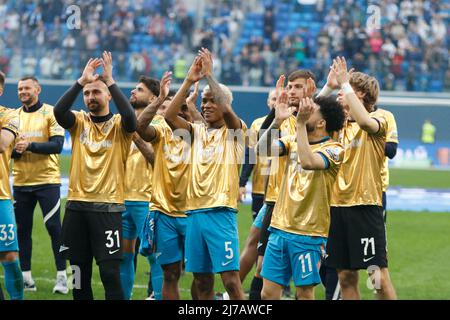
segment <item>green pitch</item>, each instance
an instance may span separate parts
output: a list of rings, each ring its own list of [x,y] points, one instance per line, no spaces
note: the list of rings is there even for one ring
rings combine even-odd
[[[411,169],[396,169],[390,168],[390,185],[393,186],[414,187],[433,188],[446,188],[450,189],[450,170],[445,170],[423,169],[419,170]],[[68,176],[70,164],[70,156],[61,156],[61,172],[63,176]]]
[[[450,295],[450,278],[447,268],[450,255],[450,248],[448,244],[448,230],[450,230],[450,213],[431,213],[389,212],[387,228],[389,245],[389,257],[391,276],[399,298],[404,299],[448,299]],[[25,292],[25,299],[72,299],[71,295],[52,295],[52,290],[56,273],[49,238],[44,227],[40,210],[35,210],[35,225],[33,233],[33,251],[32,266],[33,274],[37,287],[37,292]],[[148,263],[143,257],[139,257],[133,299],[140,300],[146,298],[146,289],[148,278]],[[250,206],[243,205],[238,213],[241,248],[244,244],[251,223]],[[187,273],[182,276],[180,287],[182,299],[191,299],[189,290],[192,280],[191,274]],[[93,291],[96,299],[105,299],[97,268],[95,266],[93,280]],[[361,291],[363,299],[373,299],[372,292],[365,285],[367,277],[361,271]],[[323,287],[319,285],[316,292],[316,299],[323,299],[324,295]],[[215,288],[217,292],[224,292],[220,279],[216,278]],[[251,273],[244,283],[244,290],[248,291],[251,279]],[[3,281],[3,271],[0,267],[0,281]]]

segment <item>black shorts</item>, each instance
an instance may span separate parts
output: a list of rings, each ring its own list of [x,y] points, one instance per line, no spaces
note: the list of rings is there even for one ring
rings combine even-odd
[[[386,224],[387,216],[387,203],[386,192],[383,191],[382,194],[382,199],[383,211],[383,215],[384,221]]]
[[[386,232],[383,217],[383,208],[378,206],[355,206],[351,207],[331,207],[331,221],[329,235],[327,245],[327,255],[326,262],[327,266],[338,269],[353,270],[366,269],[372,266],[376,266],[380,268],[384,268],[388,266],[387,259],[387,249]]]
[[[252,217],[254,221],[256,217],[264,203],[264,195],[262,194],[256,194],[252,193]]]
[[[97,263],[101,261],[118,259],[122,259],[122,218],[120,212],[100,212],[78,211],[66,208],[62,228],[60,252],[64,255],[66,259],[79,262],[87,262],[92,261],[92,257],[95,257]]]
[[[267,207],[267,211],[262,222],[262,225],[260,233],[260,239],[257,246],[258,254],[258,256],[264,256],[268,241],[270,234],[269,230],[268,229],[270,226],[272,215],[274,209],[275,203],[266,203]]]

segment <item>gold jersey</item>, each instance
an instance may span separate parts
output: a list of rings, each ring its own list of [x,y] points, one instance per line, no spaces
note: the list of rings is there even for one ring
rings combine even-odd
[[[137,147],[133,141],[130,147],[130,151],[126,162],[125,177],[125,200],[132,201],[144,201],[149,202],[151,198],[152,186],[152,166],[145,158]]]
[[[209,128],[204,124],[192,124],[193,139],[192,144],[192,165],[190,166],[191,176],[187,194],[187,211],[219,207],[226,207],[237,210],[239,185],[239,171],[244,159],[245,139],[246,126],[242,121],[242,129],[236,130],[229,130],[225,125],[218,129]]]
[[[282,180],[287,161],[286,155],[281,157],[272,157],[270,163],[270,172],[269,176],[267,180],[267,185],[265,195],[265,202],[273,203],[277,201],[279,190]],[[296,121],[297,121],[295,116],[291,116],[291,117],[285,120],[280,127],[280,137],[282,137],[296,134]]]
[[[4,152],[0,154],[0,199],[11,199],[11,192],[9,178],[9,165],[13,148],[15,143],[11,143],[11,144]],[[0,130],[7,130],[14,134],[16,138],[19,133],[19,118],[16,110],[0,106]]]
[[[29,151],[25,151],[20,158],[14,159],[13,172],[14,186],[30,186],[46,184],[61,184],[60,173],[60,154],[43,154],[33,153]],[[53,106],[44,103],[37,111],[31,112],[26,112],[22,106],[18,110],[20,126],[20,135],[25,137],[30,142],[43,143],[48,142],[50,137],[56,136],[60,136],[64,137],[64,130],[57,122],[54,116],[53,110]]]
[[[344,147],[344,159],[339,172],[334,188],[331,204],[333,206],[342,207],[364,205],[373,205],[382,206],[382,187],[381,172],[385,159],[385,144],[387,129],[387,123],[384,117],[377,115],[371,114],[371,117],[378,120],[380,127],[378,132],[374,134],[370,134],[360,128],[356,122],[352,121],[346,121],[344,128],[340,131],[338,140]]]
[[[156,136],[151,142],[154,149],[155,159],[153,173],[152,210],[157,210],[162,212],[167,215],[174,217],[185,217],[186,205],[186,197],[189,181],[189,173],[190,152],[191,144],[187,141],[183,140],[180,135],[175,135],[162,116],[156,116],[150,124],[155,128]]]
[[[69,129],[72,141],[72,155],[70,167],[70,172],[68,200],[76,201],[110,203],[120,204],[124,204],[125,169],[133,134],[126,132],[121,123],[121,116],[117,114],[113,116],[107,121],[97,123],[92,120],[88,113],[81,111],[79,112],[73,112],[76,119],[74,126]]]
[[[389,111],[382,109],[378,108],[373,114],[382,116],[386,119],[387,123],[387,127],[386,142],[399,143],[398,138],[398,133],[397,126],[394,115]],[[382,189],[385,193],[389,185],[389,174],[388,163],[388,159],[386,156],[384,163],[381,173],[383,187]]]
[[[256,156],[256,162],[253,169],[252,178],[252,193],[257,194],[263,195],[266,181],[269,173],[270,167],[270,161],[268,157]],[[255,120],[252,124],[250,128],[249,143],[249,148],[255,149],[258,141],[258,135],[262,125],[266,117],[262,117]],[[255,152],[256,155],[256,149]]]
[[[344,152],[343,146],[339,143],[329,138],[314,144],[310,145],[313,153],[319,153],[328,160],[329,165],[327,169],[323,170],[306,170],[301,167],[298,156],[298,152],[296,136],[290,135],[279,140],[284,144],[287,154],[288,162],[285,169],[280,187],[280,192],[274,208],[271,223],[272,227],[291,233],[302,235],[328,237],[330,222],[330,205],[332,189],[342,161]]]

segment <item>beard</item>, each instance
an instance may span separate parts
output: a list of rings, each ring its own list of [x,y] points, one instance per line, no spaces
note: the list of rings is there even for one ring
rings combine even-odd
[[[144,101],[140,101],[136,99],[134,100],[130,100],[130,102],[131,106],[135,109],[141,109],[146,107],[147,105],[148,104]]]

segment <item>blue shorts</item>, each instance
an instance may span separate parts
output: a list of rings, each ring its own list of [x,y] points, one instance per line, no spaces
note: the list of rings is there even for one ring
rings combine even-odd
[[[263,262],[261,276],[266,279],[284,286],[288,286],[292,277],[296,287],[316,285],[321,282],[319,271],[322,260],[325,254],[326,238],[322,237],[318,237],[304,236],[286,232],[271,227],[271,231]]]
[[[267,212],[267,206],[264,202],[264,204],[259,211],[253,223],[253,227],[260,229],[262,228],[262,223]]]
[[[149,211],[149,202],[141,201],[125,201],[126,211],[122,213],[122,221],[123,239],[132,240],[138,238],[142,238],[142,232],[145,220],[147,215]]]
[[[237,224],[236,211],[232,209],[219,207],[219,208],[196,210],[188,212],[185,251],[185,257],[186,271],[196,273],[220,273],[226,271],[239,271],[239,241]]]
[[[0,252],[20,251],[19,250],[17,235],[17,229],[13,207],[12,201],[8,199],[3,199],[5,200],[0,200]]]
[[[158,211],[152,211],[155,216],[155,244],[156,246],[154,255],[158,264],[163,265],[171,264],[183,260],[184,245],[186,235],[187,217],[172,217]]]

